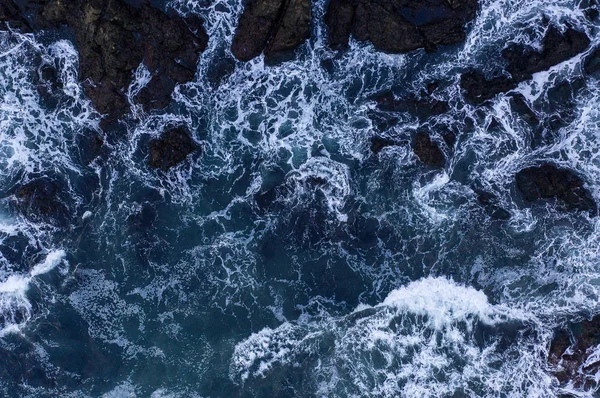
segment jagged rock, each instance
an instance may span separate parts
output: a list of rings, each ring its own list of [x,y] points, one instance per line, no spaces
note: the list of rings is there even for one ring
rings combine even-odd
[[[258,56],[264,51],[267,62],[292,51],[306,40],[310,35],[311,4],[310,0],[250,0],[246,5],[237,27],[232,45],[232,52],[239,61],[248,61]]]
[[[478,201],[490,218],[501,220],[507,220],[512,216],[509,212],[498,205],[498,200],[494,194],[485,191],[479,190],[474,190],[477,196]]]
[[[507,69],[515,81],[519,82],[530,79],[534,73],[546,70],[553,66],[565,61],[584,51],[590,44],[590,40],[585,33],[569,27],[563,34],[554,26],[550,26],[547,31],[544,37],[541,51],[519,45],[511,45],[502,51],[502,56],[508,63]]]
[[[397,142],[393,140],[377,136],[373,136],[372,138],[371,136],[371,144],[370,148],[373,153],[377,154],[386,147],[391,146],[397,145]]]
[[[576,210],[588,211],[594,215],[597,213],[597,205],[591,195],[583,186],[583,180],[570,170],[558,167],[552,164],[543,164],[539,166],[530,167],[523,169],[516,174],[516,182],[518,190],[521,192],[525,200],[529,202],[534,202],[540,199],[546,199],[555,198],[561,201],[570,210]]]
[[[388,112],[402,112],[417,116],[422,119],[426,119],[430,117],[443,114],[449,111],[449,106],[447,102],[428,97],[420,98],[413,94],[403,98],[396,99],[392,92],[386,92],[374,98],[377,104],[378,109]]]
[[[544,37],[541,51],[515,44],[511,44],[502,51],[502,56],[508,63],[507,70],[511,77],[501,76],[489,79],[479,72],[471,71],[461,75],[461,87],[465,92],[465,98],[472,103],[482,103],[500,93],[508,91],[516,87],[520,82],[531,79],[534,73],[540,72],[569,59],[584,51],[590,45],[590,40],[585,33],[569,27],[563,34],[554,26],[550,26]]]
[[[596,385],[595,376],[600,369],[600,362],[591,358],[593,352],[592,349],[600,343],[600,317],[597,316],[592,319],[570,324],[568,329],[561,329],[556,332],[550,346],[548,360],[549,364],[556,369],[552,372],[563,386],[571,382],[575,388],[582,389],[588,389]]]
[[[35,13],[33,28],[38,29],[57,29],[62,25],[67,25],[73,31],[79,54],[79,77],[88,96],[99,113],[107,115],[107,120],[116,120],[128,111],[129,105],[125,93],[133,78],[133,72],[143,61],[153,76],[147,88],[143,89],[138,98],[146,110],[163,107],[169,102],[172,90],[177,84],[189,81],[194,77],[196,64],[200,53],[205,49],[208,39],[199,18],[182,18],[167,14],[144,3],[136,8],[122,0],[39,0],[35,3],[23,2],[25,9],[19,11],[19,15]],[[17,17],[10,7],[10,1],[0,5],[0,19]]]
[[[505,76],[500,76],[489,79],[479,72],[475,71],[470,71],[461,75],[460,85],[465,97],[469,102],[477,104],[481,103],[494,97],[498,94],[516,88],[517,84],[513,79]]]
[[[406,53],[420,48],[424,48],[429,51],[434,51],[438,45],[444,45],[458,43],[465,39],[464,25],[475,17],[477,6],[477,0],[464,0],[451,2],[443,0],[433,0],[425,3],[418,0],[332,0],[329,4],[325,17],[325,22],[328,28],[329,45],[335,48],[346,48],[351,34],[359,41],[370,41],[379,50],[391,53]]]
[[[429,134],[422,132],[417,132],[414,138],[413,145],[413,150],[422,163],[435,167],[443,167],[445,163],[445,158],[443,153],[435,142],[431,140]]]
[[[325,23],[328,28],[328,33],[329,45],[334,48],[346,48],[348,45],[350,36],[352,32],[352,23],[354,18],[355,8],[354,0],[331,0],[325,15]]]
[[[16,191],[16,204],[18,211],[26,217],[36,222],[47,222],[56,226],[64,227],[68,225],[70,220],[69,211],[65,203],[65,193],[63,187],[59,181],[46,177],[42,177],[33,180],[22,186]]]
[[[163,133],[160,137],[149,142],[149,166],[153,168],[157,168],[163,171],[166,171],[182,162],[192,153],[198,149],[197,145],[186,131],[182,128],[176,128]]]
[[[25,18],[21,14],[21,10],[15,2],[11,0],[2,0],[0,3],[0,30],[5,30],[9,28],[14,29],[18,29],[24,32],[30,32],[31,28],[29,24]]]

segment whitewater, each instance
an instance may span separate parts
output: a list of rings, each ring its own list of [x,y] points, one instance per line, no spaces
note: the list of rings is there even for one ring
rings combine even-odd
[[[563,212],[551,201],[527,205],[516,190],[514,176],[519,170],[547,160],[580,174],[596,203],[600,198],[600,85],[597,77],[584,75],[582,62],[600,42],[600,22],[586,16],[587,0],[482,0],[463,43],[442,47],[435,53],[384,54],[368,43],[351,40],[348,51],[334,51],[326,45],[325,0],[313,1],[311,36],[291,60],[267,66],[262,56],[244,63],[233,60],[229,48],[244,4],[235,0],[173,0],[160,6],[182,15],[201,15],[210,40],[199,60],[194,81],[176,86],[168,108],[147,112],[133,100],[151,77],[141,64],[127,93],[132,110],[123,120],[126,131],[122,136],[107,135],[78,78],[78,52],[72,42],[49,33],[0,32],[0,395],[8,397],[520,397],[598,396],[600,372],[591,372],[588,384],[560,383],[548,358],[555,331],[600,313],[600,218],[585,212]],[[460,74],[469,69],[491,72],[490,57],[511,41],[541,47],[545,22],[586,32],[592,43],[585,52],[535,75],[510,93],[520,93],[539,120],[548,121],[539,137],[507,94],[500,94],[483,106],[470,105],[460,92]],[[60,198],[72,221],[65,228],[22,216],[14,206],[16,188],[42,176],[59,182],[69,194]],[[166,172],[147,167],[147,143],[168,127],[185,125],[202,152]],[[438,83],[431,97],[448,103],[448,111],[426,117],[408,112],[382,113],[373,98],[391,89],[398,97],[421,94],[432,82]],[[447,158],[443,168],[425,167],[409,146],[413,131],[428,130]],[[489,192],[511,217],[495,220],[477,199],[477,191]],[[60,85],[43,97],[37,87],[44,65],[55,67]],[[400,143],[372,153],[372,138],[393,136]],[[104,144],[93,159],[85,150],[90,136],[101,136]],[[443,142],[447,131],[457,137],[453,146]],[[594,345],[588,359],[600,358],[600,346]]]

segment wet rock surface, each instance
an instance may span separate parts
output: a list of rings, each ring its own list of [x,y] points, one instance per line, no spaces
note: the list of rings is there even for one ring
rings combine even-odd
[[[397,141],[391,139],[378,136],[372,136],[371,141],[370,150],[375,154],[377,154],[382,151],[386,147],[398,145]]]
[[[198,145],[196,144],[185,129],[181,128],[176,128],[163,133],[160,137],[149,142],[149,167],[167,171],[171,168],[182,162],[192,153],[199,149]]]
[[[347,48],[351,34],[359,41],[369,41],[379,50],[391,53],[405,53],[421,48],[431,51],[435,51],[438,45],[446,45],[462,42],[466,37],[464,25],[475,17],[477,6],[477,0],[463,0],[450,2],[441,0],[436,0],[425,2],[414,0],[332,0],[329,4],[325,17],[325,22],[328,28],[328,37],[330,46],[337,48]]]
[[[153,77],[137,98],[146,110],[164,107],[168,104],[174,85],[193,80],[199,54],[205,49],[208,39],[200,19],[196,18],[183,19],[174,15],[168,15],[143,3],[137,8],[121,0],[96,0],[92,1],[66,0],[54,1],[42,0],[37,3],[16,13],[8,2],[0,6],[0,19],[14,19],[26,14],[34,14],[33,20],[35,29],[57,29],[65,24],[72,30],[79,53],[79,77],[83,84],[86,93],[99,113],[106,115],[108,119],[115,120],[127,113],[129,106],[125,93],[133,78],[133,73],[143,61]]]
[[[249,61],[264,52],[266,61],[276,61],[287,56],[310,36],[311,8],[311,0],[250,0],[246,5],[238,24],[232,44],[232,52],[237,59],[243,61]]]
[[[392,92],[385,92],[375,97],[374,99],[377,104],[377,109],[388,112],[393,112],[408,113],[424,120],[430,117],[440,115],[449,111],[449,106],[447,102],[439,100],[430,96],[420,96],[413,94],[403,98],[396,98]]]
[[[493,219],[500,220],[506,220],[510,219],[511,215],[506,209],[502,208],[499,204],[498,198],[493,194],[489,192],[481,190],[474,190],[475,194],[476,194],[478,203],[482,206],[488,216]]]
[[[590,38],[583,32],[570,27],[563,32],[559,31],[557,27],[550,25],[544,37],[541,51],[523,45],[511,44],[502,51],[502,57],[507,64],[506,70],[510,76],[503,75],[494,77],[487,77],[479,71],[470,71],[462,75],[460,83],[461,87],[464,91],[465,98],[472,103],[481,103],[494,97],[498,94],[514,89],[520,82],[531,79],[534,73],[544,71],[581,53],[590,46]]]
[[[597,316],[592,319],[570,324],[567,329],[558,330],[555,334],[550,346],[548,360],[549,363],[554,369],[553,373],[562,385],[572,383],[576,389],[588,389],[597,384],[595,377],[596,373],[600,370],[600,362],[596,359],[592,358],[593,350],[600,342],[600,317]]]
[[[421,162],[427,165],[435,167],[443,167],[445,163],[445,158],[437,143],[431,139],[428,133],[424,132],[417,132],[413,140],[413,150]]]
[[[534,202],[540,199],[547,199],[556,198],[564,204],[567,210],[575,210],[588,211],[593,215],[597,214],[597,205],[589,192],[584,187],[584,181],[571,170],[560,168],[552,164],[543,164],[539,166],[530,167],[523,169],[516,174],[516,181],[517,187],[527,202]]]
[[[60,181],[47,177],[40,177],[29,182],[21,186],[16,193],[16,207],[21,214],[35,222],[46,222],[59,227],[63,227],[68,225],[70,221],[70,217],[68,208],[66,204],[65,190]]]

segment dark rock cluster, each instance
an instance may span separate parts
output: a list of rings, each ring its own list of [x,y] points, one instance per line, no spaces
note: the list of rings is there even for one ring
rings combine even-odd
[[[417,132],[414,137],[413,144],[413,150],[422,163],[435,167],[443,167],[445,163],[445,158],[443,153],[435,141],[431,140],[429,134],[425,132]]]
[[[46,177],[40,177],[32,180],[18,188],[16,195],[16,205],[20,213],[35,222],[43,222],[62,227],[69,225],[70,221],[70,217],[66,199],[65,190],[61,183],[57,180]]]
[[[311,11],[311,0],[249,0],[239,21],[232,44],[232,52],[236,58],[242,61],[249,61],[264,52],[266,61],[274,61],[286,56],[309,37],[310,33]]]
[[[193,79],[199,54],[205,49],[208,39],[200,19],[196,18],[183,19],[174,15],[168,15],[157,9],[145,4],[135,7],[122,0],[39,0],[36,6],[21,12],[15,4],[8,0],[0,8],[0,19],[21,21],[23,15],[33,14],[32,20],[34,29],[57,29],[65,24],[73,32],[80,58],[79,67],[79,77],[88,96],[99,113],[107,115],[109,120],[115,120],[128,112],[129,106],[125,93],[133,78],[133,72],[143,62],[152,75],[152,79],[138,95],[138,99],[145,109],[161,108],[167,105],[175,85]]]
[[[596,372],[600,369],[600,363],[596,360],[591,360],[592,349],[600,343],[600,317],[596,316],[590,320],[586,320],[576,323],[570,324],[567,329],[562,329],[556,332],[550,346],[548,360],[549,364],[554,368],[554,374],[562,385],[572,383],[575,388],[587,390],[597,384],[595,377]]]
[[[531,79],[533,74],[546,70],[577,55],[587,49],[591,41],[585,33],[570,27],[561,33],[555,26],[549,26],[542,42],[542,49],[538,50],[521,45],[511,44],[502,51],[502,57],[507,64],[506,70],[509,74],[488,78],[479,71],[470,71],[462,75],[460,84],[465,93],[465,98],[473,103],[481,103],[492,98],[497,94],[508,91],[516,87],[520,82]]]
[[[169,130],[163,133],[159,138],[151,140],[149,144],[149,166],[163,171],[167,171],[183,161],[192,153],[199,149],[198,145],[194,141],[184,129],[179,127],[174,129]]]
[[[597,212],[597,205],[589,192],[585,189],[583,180],[572,171],[568,169],[560,168],[552,164],[548,163],[537,166],[531,167],[520,170],[516,175],[516,181],[517,187],[527,202],[534,202],[540,199],[548,199],[555,198],[562,202],[568,210],[576,210],[587,211],[595,215]]]
[[[335,48],[346,48],[351,34],[359,41],[369,41],[379,50],[391,53],[406,53],[420,48],[424,48],[429,51],[434,51],[438,45],[446,45],[462,42],[466,37],[464,25],[475,17],[478,5],[476,0],[431,0],[426,2],[418,0],[332,0],[329,4],[325,18],[325,22],[328,28],[329,44]]]

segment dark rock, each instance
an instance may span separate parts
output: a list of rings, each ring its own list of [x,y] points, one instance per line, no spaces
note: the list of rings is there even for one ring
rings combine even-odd
[[[516,174],[516,182],[518,190],[521,192],[525,200],[529,202],[534,202],[540,199],[545,199],[556,198],[565,204],[567,209],[572,210],[576,209],[589,212],[594,215],[597,213],[597,206],[591,195],[583,186],[583,180],[570,170],[566,169],[560,168],[552,164],[541,164],[543,165],[523,169]]]
[[[258,56],[264,51],[267,60],[271,60],[292,51],[306,40],[310,35],[311,4],[310,0],[249,0],[244,9],[236,30],[232,45],[232,52],[239,61],[248,61]]]
[[[198,149],[197,145],[186,131],[182,128],[175,128],[162,134],[160,138],[149,141],[149,167],[156,168],[166,171],[185,160],[189,155]]]
[[[176,16],[170,16],[144,3],[137,8],[128,4],[123,0],[96,0],[92,1],[72,0],[41,0],[34,22],[37,29],[54,29],[66,24],[73,31],[79,54],[79,75],[86,93],[99,113],[107,115],[109,119],[116,120],[128,111],[129,104],[124,94],[132,81],[134,71],[142,61],[152,74],[152,80],[138,97],[146,110],[164,107],[169,101],[172,89],[178,84],[193,80],[197,60],[201,51],[205,49],[208,39],[200,20],[196,18],[183,19]]]
[[[448,147],[449,149],[453,149],[456,143],[457,138],[455,133],[451,131],[448,131],[441,134],[442,138]]]
[[[595,379],[595,375],[600,369],[600,362],[596,361],[590,361],[593,352],[592,348],[600,344],[600,317],[597,316],[592,319],[570,324],[568,329],[561,329],[556,332],[550,346],[548,360],[549,364],[556,369],[552,372],[563,386],[571,382],[576,389],[588,389],[593,388],[598,385]]]
[[[424,38],[417,27],[408,21],[400,14],[395,12],[391,12],[375,1],[360,1],[357,6],[355,12],[355,17],[353,23],[353,34],[358,41],[371,41],[377,50],[392,53],[406,53],[420,48],[424,48],[426,43]]]
[[[329,45],[335,48],[346,48],[351,34],[359,41],[370,41],[379,50],[392,53],[406,53],[420,48],[424,48],[429,51],[434,51],[438,45],[445,45],[459,43],[465,39],[464,25],[475,17],[477,6],[477,0],[465,0],[452,2],[441,0],[433,0],[426,2],[415,0],[332,0],[329,4],[325,17],[325,22],[328,28]]]
[[[0,30],[5,30],[9,28],[13,29],[17,29],[26,32],[31,32],[32,30],[30,25],[27,20],[23,17],[21,10],[15,2],[11,0],[2,0],[0,3]]]
[[[510,45],[502,52],[502,56],[508,63],[507,69],[515,81],[519,82],[531,79],[532,74],[546,70],[553,66],[565,61],[584,51],[590,44],[590,40],[585,33],[569,27],[563,34],[554,26],[550,26],[547,31],[544,37],[541,51],[536,50],[519,45]]]
[[[512,77],[501,76],[488,79],[480,72],[472,71],[462,74],[460,84],[465,93],[465,97],[468,101],[478,104],[490,99],[498,94],[514,89],[520,82],[531,79],[534,73],[540,72],[569,59],[584,51],[590,45],[590,40],[586,34],[569,27],[563,34],[555,26],[550,26],[544,37],[541,51],[515,44],[510,45],[502,51],[502,56],[508,63],[507,70]]]
[[[378,154],[380,151],[386,147],[391,146],[397,145],[397,142],[393,140],[377,136],[373,136],[372,138],[371,136],[371,144],[370,148],[371,150],[374,154]]]
[[[65,203],[65,193],[62,185],[59,181],[51,179],[47,177],[42,177],[31,181],[19,188],[16,194],[16,203],[18,211],[29,219],[35,222],[47,222],[56,226],[63,227],[68,225],[70,221],[69,209]]]
[[[291,52],[310,37],[311,5],[311,0],[287,0],[280,20],[277,29],[271,38],[264,52],[266,60],[271,60]]]
[[[500,76],[489,79],[479,72],[475,71],[471,71],[461,75],[460,87],[465,91],[464,97],[470,102],[477,104],[481,103],[494,97],[498,94],[516,88],[517,84],[513,79],[505,76]]]
[[[392,92],[386,92],[374,98],[377,103],[378,109],[388,112],[397,112],[408,113],[416,116],[422,119],[426,119],[430,117],[443,114],[449,111],[449,106],[447,102],[428,97],[424,98],[420,98],[413,94],[403,98],[396,99]]]
[[[333,48],[345,48],[349,45],[349,40],[352,30],[352,26],[355,10],[355,5],[353,0],[331,0],[327,9],[325,16],[325,23],[328,28],[328,35],[329,45]]]
[[[424,164],[436,167],[443,167],[445,163],[445,158],[443,153],[435,142],[431,140],[429,134],[422,132],[417,132],[414,138],[413,145],[413,151]]]
[[[526,123],[533,127],[539,125],[539,119],[537,115],[529,106],[526,101],[525,97],[521,94],[516,93],[510,96],[510,100],[513,111],[517,113]]]
[[[512,216],[509,212],[498,205],[498,200],[495,195],[485,191],[479,190],[475,190],[479,204],[483,207],[488,216],[494,219],[503,220],[507,220]]]

